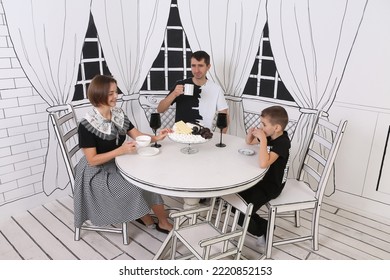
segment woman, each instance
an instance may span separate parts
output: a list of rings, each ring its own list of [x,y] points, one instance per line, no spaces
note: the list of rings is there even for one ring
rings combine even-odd
[[[116,107],[117,97],[117,82],[113,77],[99,75],[94,77],[89,86],[87,94],[93,108],[81,121],[78,128],[79,138],[79,146],[83,149],[84,156],[76,166],[75,193],[74,197],[75,219],[75,227],[81,227],[84,221],[89,220],[95,225],[99,226],[141,219],[143,224],[149,227],[154,227],[154,220],[149,214],[151,208],[159,220],[155,225],[157,230],[167,233],[173,228],[168,221],[161,196],[141,189],[133,185],[121,176],[115,164],[115,157],[123,154],[136,152],[136,141],[125,141],[127,135],[134,139],[138,136],[143,134],[133,125],[121,109]],[[170,130],[163,128],[157,136],[151,136],[153,142],[163,140]]]

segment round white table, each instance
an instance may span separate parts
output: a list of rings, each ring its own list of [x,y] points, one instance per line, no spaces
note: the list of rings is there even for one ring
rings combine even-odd
[[[267,170],[259,168],[257,146],[250,146],[245,143],[245,139],[226,134],[223,135],[223,142],[227,147],[219,148],[214,145],[219,142],[220,133],[214,133],[213,138],[208,142],[201,144],[195,144],[199,151],[194,154],[184,154],[179,150],[187,145],[178,143],[167,138],[161,142],[162,146],[159,149],[159,153],[153,156],[143,156],[136,153],[123,155],[116,158],[116,163],[122,175],[133,184],[143,189],[164,195],[186,198],[186,202],[191,198],[196,198],[195,202],[199,201],[199,198],[216,197],[239,192],[252,186],[262,178]],[[153,259],[159,259],[167,253],[172,236],[171,231]],[[239,149],[250,149],[256,152],[250,156],[239,153]]]
[[[123,155],[116,158],[116,163],[122,175],[133,184],[143,189],[164,195],[191,198],[203,198],[220,196],[232,193],[237,193],[250,187],[259,181],[263,176],[266,170],[259,168],[257,146],[251,146],[246,144],[244,139],[239,137],[226,134],[223,135],[223,142],[227,147],[219,148],[214,145],[219,142],[219,133],[214,132],[213,138],[206,143],[198,144],[192,144],[200,150],[194,154],[184,154],[179,150],[187,145],[171,141],[168,137],[161,142],[162,146],[159,149],[159,153],[153,156],[142,156],[136,153]],[[247,156],[239,153],[238,150],[243,148],[255,150],[255,155]]]

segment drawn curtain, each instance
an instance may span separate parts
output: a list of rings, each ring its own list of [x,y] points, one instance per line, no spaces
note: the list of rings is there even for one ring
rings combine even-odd
[[[154,61],[160,50],[164,37],[170,10],[171,0],[149,0],[145,1],[135,0],[93,0],[91,9],[99,36],[99,40],[102,47],[107,64],[112,74],[118,83],[118,86],[123,93],[123,97],[125,110],[133,123],[136,127],[138,116],[145,116],[138,113],[141,107],[139,100],[139,92],[148,73]]]
[[[68,103],[72,100],[76,82],[82,48],[88,24],[90,11],[90,0],[58,0],[54,1],[40,0],[3,0],[3,4],[10,35],[17,57],[24,72],[34,88],[46,103],[51,107]],[[69,182],[64,163],[53,128],[48,118],[49,136],[43,183],[43,191],[49,196],[56,189],[64,189]]]
[[[308,0],[304,1],[298,0],[273,0],[267,2],[267,11],[270,42],[278,72],[285,86],[301,109],[301,114],[292,142],[292,163],[289,171],[296,177],[296,169],[304,156],[303,149],[307,144],[307,139],[306,135],[312,128],[315,120],[314,113],[318,111],[328,112],[335,98],[341,81],[366,8],[367,0],[340,0],[318,1]]]
[[[223,1],[201,0],[194,1],[186,0],[178,0],[177,2],[181,21],[192,51],[203,50],[210,54],[211,58],[211,68],[207,77],[221,86],[228,101],[230,118],[229,133],[235,135],[244,136],[246,132],[244,124],[244,114],[242,98],[243,91],[246,84],[257,53],[264,26],[266,21],[265,0],[239,0]]]

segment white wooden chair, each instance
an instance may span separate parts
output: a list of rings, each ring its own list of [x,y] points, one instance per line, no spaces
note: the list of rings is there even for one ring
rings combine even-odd
[[[177,259],[189,259],[195,257],[198,259],[220,259],[234,256],[234,259],[240,259],[245,238],[253,206],[251,204],[247,205],[243,199],[235,194],[221,196],[216,203],[217,198],[212,198],[209,206],[187,210],[169,214],[174,220],[172,251],[171,259],[176,259],[176,251],[179,241],[191,252],[185,256],[181,256]],[[240,214],[242,212],[245,216],[242,226],[237,225]],[[206,210],[206,218],[202,219],[199,215]]]
[[[288,179],[282,192],[277,198],[270,201],[266,204],[268,211],[268,225],[266,237],[265,258],[271,258],[271,252],[273,246],[298,242],[308,240],[312,240],[312,246],[313,250],[318,250],[319,245],[319,223],[321,206],[324,193],[343,135],[347,124],[347,120],[341,120],[338,125],[334,124],[323,118],[319,117],[310,140],[305,157],[301,165],[296,179]],[[299,227],[299,210],[312,209],[311,230],[310,235],[294,237],[280,240],[274,240],[274,228],[277,215],[291,212],[295,212],[296,216],[295,224]]]
[[[53,126],[65,163],[67,172],[69,176],[72,192],[74,194],[74,187],[75,173],[74,168],[80,158],[81,158],[82,154],[78,144],[78,125],[76,116],[73,108],[70,104],[49,108],[48,110],[51,122]],[[74,238],[77,242],[80,239],[81,230],[97,231],[119,233],[122,234],[124,244],[128,246],[129,242],[127,224],[125,221],[121,226],[121,228],[109,227],[99,227],[85,224],[80,228],[75,228],[75,233]]]

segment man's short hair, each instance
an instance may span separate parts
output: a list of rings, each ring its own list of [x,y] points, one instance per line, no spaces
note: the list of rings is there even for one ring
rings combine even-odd
[[[197,51],[193,53],[192,52],[191,58],[195,58],[197,61],[201,61],[203,58],[204,60],[207,66],[208,65],[210,64],[210,57],[208,53],[204,51],[199,50],[201,51]]]
[[[272,106],[264,109],[261,113],[261,117],[268,117],[271,124],[274,125],[279,124],[282,128],[283,131],[286,127],[289,121],[287,111],[281,106],[275,105],[277,106]]]

